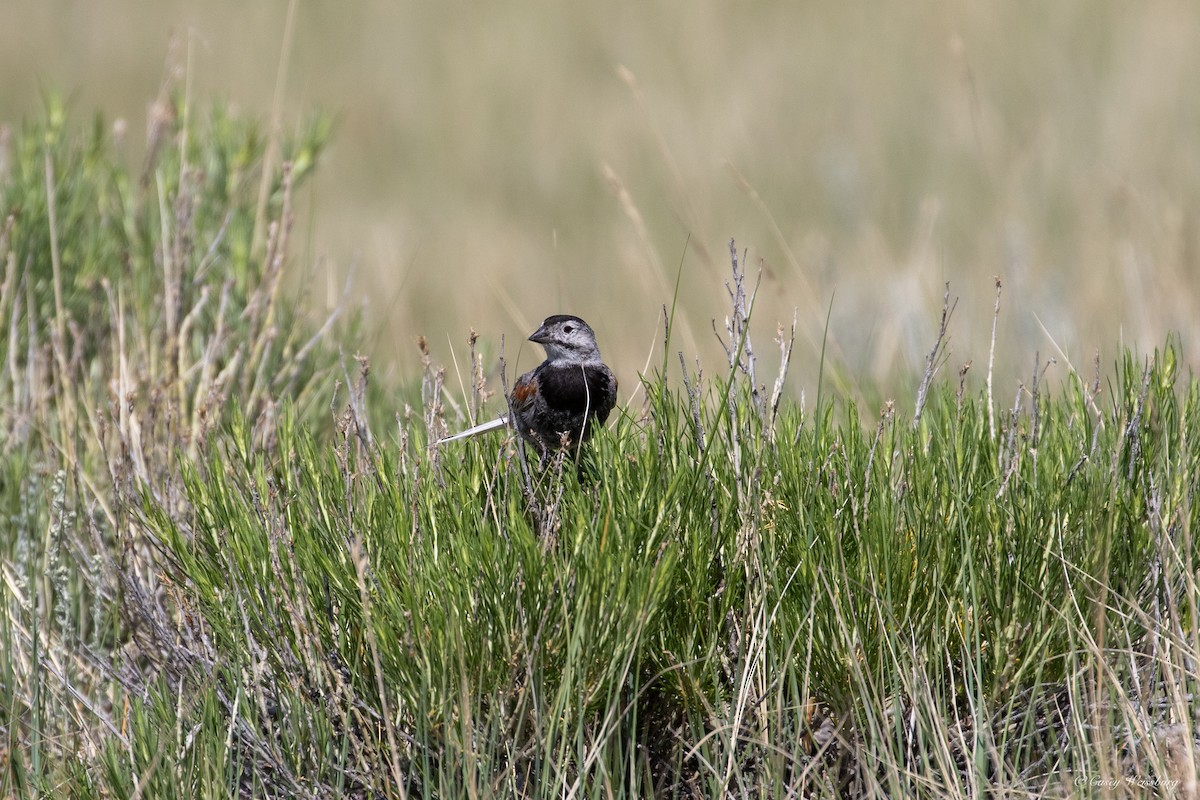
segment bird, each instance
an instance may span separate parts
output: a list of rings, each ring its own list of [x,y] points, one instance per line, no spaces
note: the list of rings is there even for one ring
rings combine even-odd
[[[559,313],[546,318],[528,340],[543,345],[547,358],[537,367],[519,377],[514,384],[509,400],[510,413],[438,441],[438,446],[512,424],[525,441],[531,444],[545,459],[564,446],[574,448],[589,439],[596,424],[603,425],[615,405],[618,383],[610,368],[603,362],[593,329],[580,317]]]

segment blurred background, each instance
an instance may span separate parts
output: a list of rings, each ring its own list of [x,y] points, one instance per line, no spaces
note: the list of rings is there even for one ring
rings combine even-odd
[[[391,2],[70,2],[11,3],[0,26],[0,125],[41,116],[46,92],[63,92],[76,116],[127,125],[124,146],[133,165],[143,154],[148,108],[172,73],[200,112],[221,101],[268,124],[278,89],[280,126],[297,129],[315,108],[335,115],[335,136],[298,215],[293,262],[317,265],[308,300],[319,310],[338,302],[349,277],[351,299],[365,310],[374,370],[406,380],[419,372],[415,335],[426,334],[438,361],[463,365],[468,328],[479,330],[493,364],[504,334],[509,364],[525,370],[541,359],[540,348],[518,345],[548,313],[573,312],[591,321],[628,394],[642,369],[662,363],[662,305],[677,295],[677,348],[717,374],[723,354],[711,331],[728,313],[729,239],[761,280],[753,327],[764,383],[774,378],[776,324],[799,320],[789,391],[813,397],[827,321],[827,366],[883,393],[914,385],[935,337],[945,281],[959,300],[951,325],[948,372],[973,359],[972,386],[984,380],[997,275],[1004,281],[997,345],[998,394],[1006,399],[1033,368],[1035,353],[1060,360],[1050,378],[1067,379],[1064,357],[1088,377],[1097,348],[1107,368],[1125,344],[1148,352],[1178,331],[1190,363],[1200,361],[1200,4],[1183,0],[1018,2],[730,3],[702,0],[589,4],[518,0],[501,4]]]

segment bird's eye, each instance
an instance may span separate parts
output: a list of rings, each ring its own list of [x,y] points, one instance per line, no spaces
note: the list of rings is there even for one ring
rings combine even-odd
[[[572,326],[568,325],[563,328],[564,333],[568,334],[572,333],[574,329]]]

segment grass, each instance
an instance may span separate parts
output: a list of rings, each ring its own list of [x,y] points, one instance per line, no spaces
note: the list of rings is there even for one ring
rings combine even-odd
[[[316,302],[336,305],[348,273],[378,335],[361,343],[380,377],[398,383],[416,380],[409,342],[420,333],[442,351],[468,329],[522,338],[546,315],[566,309],[604,325],[604,350],[623,385],[634,386],[686,241],[685,277],[676,302],[677,346],[713,365],[720,355],[708,323],[724,314],[725,241],[732,235],[766,266],[756,317],[764,326],[800,314],[791,386],[815,386],[821,347],[864,386],[894,397],[921,367],[947,279],[963,301],[955,347],[974,356],[987,351],[993,275],[1005,278],[1004,315],[997,333],[996,379],[1013,387],[1048,339],[1086,365],[1099,346],[1107,367],[1128,343],[1151,346],[1175,331],[1194,370],[1200,350],[1194,253],[1199,252],[1200,94],[1190,90],[1200,69],[1200,4],[1065,0],[1033,13],[1021,4],[930,3],[871,9],[845,4],[772,3],[735,8],[718,0],[667,0],[582,6],[519,2],[481,8],[467,18],[450,6],[281,2],[252,7],[234,0],[194,3],[111,0],[109,15],[85,5],[19,4],[0,31],[0,128],[38,114],[44,87],[69,87],[79,109],[101,108],[127,131],[119,147],[137,165],[144,152],[147,102],[165,82],[194,98],[218,98],[293,130],[307,107],[333,109],[339,125],[322,170],[298,195],[297,255],[312,252]]]
[[[427,443],[464,420],[489,392],[473,348],[469,385],[456,397],[423,342],[424,377],[402,403],[344,354],[354,330],[303,315],[280,276],[289,267],[290,196],[303,171],[268,172],[267,207],[259,207],[265,137],[230,115],[168,119],[157,158],[136,174],[112,158],[102,124],[80,129],[53,111],[15,140],[13,168],[0,185],[5,210],[1,358],[3,611],[0,621],[0,796],[699,797],[1081,795],[1196,792],[1198,676],[1196,498],[1200,468],[1200,381],[1182,371],[1178,342],[1085,376],[1038,360],[1010,403],[948,370],[947,340],[939,335],[913,397],[863,409],[825,389],[810,412],[783,393],[794,333],[782,329],[770,359],[751,333],[756,291],[733,247],[723,364],[701,366],[668,347],[613,423],[583,452],[534,471],[504,435],[434,450]],[[281,143],[285,166],[320,150],[324,128],[317,122],[301,140]],[[255,219],[274,220],[259,242]]]

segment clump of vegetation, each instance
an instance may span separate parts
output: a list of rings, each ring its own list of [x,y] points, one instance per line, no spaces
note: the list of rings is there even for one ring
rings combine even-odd
[[[0,658],[2,793],[149,796],[649,797],[1066,794],[1112,785],[1179,787],[1196,784],[1196,494],[1200,479],[1200,381],[1179,375],[1174,344],[1143,360],[1126,353],[1108,381],[1071,372],[1053,392],[1040,360],[1007,409],[945,371],[949,304],[914,402],[886,402],[877,416],[819,395],[811,413],[784,392],[792,335],[778,330],[779,371],[765,380],[750,325],[755,294],[735,251],[722,367],[675,366],[668,322],[662,362],[608,430],[543,471],[524,470],[512,436],[429,448],[445,428],[442,376],[426,349],[421,411],[400,413],[391,434],[363,367],[326,415],[339,372],[328,332],[283,301],[290,196],[301,169],[271,173],[266,212],[257,208],[264,147],[251,128],[219,115],[194,131],[174,117],[157,159],[134,181],[110,161],[101,125],[84,137],[57,123],[24,132],[4,192],[6,208],[3,381],[5,553]],[[323,141],[319,126],[283,149],[285,166]],[[486,392],[474,363],[472,395],[456,405],[476,409]],[[255,218],[274,220],[256,246]]]
[[[265,162],[269,144],[254,125],[217,110],[197,124],[169,98],[159,102],[145,164],[131,171],[114,156],[114,134],[99,118],[91,127],[72,125],[59,102],[51,99],[44,122],[26,125],[9,143],[0,180],[0,263],[4,272],[0,292],[0,449],[4,453],[2,487],[5,612],[0,635],[0,692],[4,699],[4,779],[7,790],[48,792],[73,772],[94,777],[97,748],[115,731],[127,730],[125,692],[144,692],[155,654],[138,648],[148,613],[161,623],[177,614],[161,554],[136,520],[145,501],[182,513],[182,464],[221,445],[234,419],[248,420],[256,449],[269,453],[274,446],[281,400],[288,397],[291,413],[307,423],[322,420],[337,351],[325,341],[336,319],[315,323],[301,312],[294,289],[285,286],[294,192],[306,179],[329,134],[328,122],[318,118],[295,137],[276,143],[282,156],[274,168]]]

